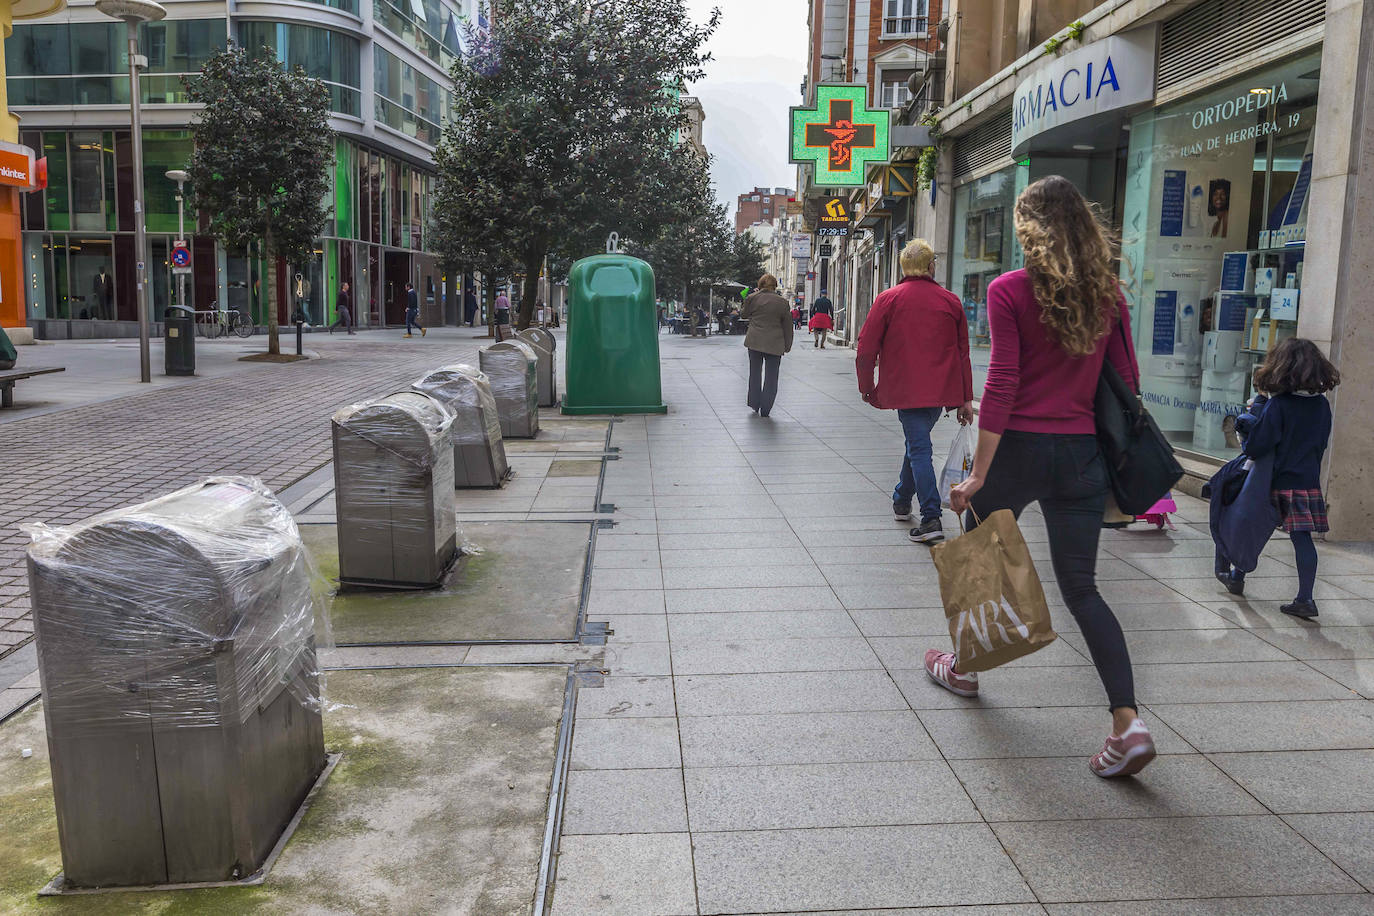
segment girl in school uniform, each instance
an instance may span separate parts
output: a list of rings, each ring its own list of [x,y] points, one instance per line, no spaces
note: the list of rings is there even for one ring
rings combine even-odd
[[[1332,428],[1332,413],[1325,394],[1340,384],[1340,373],[1313,342],[1299,338],[1284,339],[1272,350],[1254,376],[1255,388],[1269,396],[1267,401],[1258,398],[1250,413],[1258,415],[1245,442],[1244,454],[1253,460],[1274,454],[1273,498],[1281,513],[1281,528],[1293,542],[1299,581],[1298,593],[1293,602],[1280,606],[1281,612],[1307,620],[1319,616],[1313,593],[1319,559],[1312,535],[1328,531],[1327,509],[1320,485],[1320,469]],[[1243,594],[1244,574],[1231,570],[1229,574],[1217,573],[1232,594]]]

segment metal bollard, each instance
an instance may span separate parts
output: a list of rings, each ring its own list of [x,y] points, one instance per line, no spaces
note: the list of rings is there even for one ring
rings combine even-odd
[[[299,356],[303,355],[303,340],[302,338],[304,321],[298,317],[296,321],[296,355]]]

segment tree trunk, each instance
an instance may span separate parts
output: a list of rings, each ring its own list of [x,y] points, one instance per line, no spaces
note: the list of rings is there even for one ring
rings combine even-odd
[[[272,235],[269,225],[265,230],[262,246],[262,257],[264,265],[264,281],[268,289],[265,298],[268,307],[267,314],[268,353],[272,355],[280,355],[280,350],[276,288],[276,273],[272,251],[271,241]]]
[[[530,327],[533,318],[539,291],[540,275],[546,252],[541,250],[537,252],[527,252],[524,264],[525,271],[524,290],[521,304],[517,330],[524,330]]]
[[[495,305],[496,293],[495,274],[487,272],[483,274],[484,296],[486,303],[486,309],[489,337],[496,339],[496,326]]]

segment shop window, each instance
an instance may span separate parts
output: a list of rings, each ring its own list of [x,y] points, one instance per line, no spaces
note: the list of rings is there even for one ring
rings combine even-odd
[[[1320,62],[1319,54],[1310,54],[1135,118],[1132,124],[1123,219],[1122,281],[1132,308],[1144,396],[1158,424],[1177,445],[1220,458],[1238,453],[1234,419],[1253,392],[1252,371],[1277,341],[1296,335],[1301,294]]]
[[[1001,274],[1022,267],[1021,254],[1012,223],[1012,214],[1017,193],[1027,184],[1028,167],[1021,165],[1006,168],[957,187],[954,192],[954,232],[950,256],[950,288],[963,301],[976,368],[986,369],[987,354],[978,352],[990,348],[987,314],[987,291],[989,284]],[[975,385],[981,393],[984,372],[975,370]]]

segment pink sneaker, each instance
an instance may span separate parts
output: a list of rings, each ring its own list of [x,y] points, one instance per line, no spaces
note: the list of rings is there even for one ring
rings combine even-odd
[[[977,673],[961,674],[955,671],[956,658],[953,654],[935,649],[928,649],[924,658],[924,666],[929,678],[951,692],[962,697],[976,697],[978,693],[978,677]]]
[[[1105,778],[1132,775],[1139,772],[1156,757],[1156,749],[1151,736],[1143,721],[1137,718],[1120,736],[1110,736],[1106,739],[1103,750],[1090,759],[1090,767],[1096,775]]]

